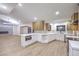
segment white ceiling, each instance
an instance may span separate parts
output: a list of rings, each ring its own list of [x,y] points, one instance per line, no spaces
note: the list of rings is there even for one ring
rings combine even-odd
[[[57,22],[58,19],[58,22],[62,20],[62,21],[66,20],[64,21],[69,20],[70,16],[76,11],[77,11],[77,4],[73,3],[25,3],[21,4],[24,6],[18,6],[18,4],[17,3],[13,4],[9,3],[11,4],[7,3],[9,4],[2,4],[8,7],[7,10],[1,9],[0,7],[0,13],[3,14],[4,14],[17,19],[22,21],[24,23],[29,23],[34,21],[34,17],[37,17],[37,20],[45,20],[47,22]],[[58,11],[61,13],[58,15],[56,15],[55,12]]]
[[[4,3],[6,4],[0,3],[0,13],[9,14],[13,9],[14,7],[15,9],[16,3],[11,4],[13,3]]]

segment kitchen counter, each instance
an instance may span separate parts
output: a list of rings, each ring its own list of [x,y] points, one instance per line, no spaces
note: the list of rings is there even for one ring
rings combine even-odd
[[[35,34],[39,34],[43,35],[50,34],[66,34],[62,32],[35,32],[37,33],[33,33],[23,34],[20,35],[24,35]]]
[[[54,32],[52,33],[48,32],[50,33],[33,33],[25,34],[21,34],[21,46],[23,46],[24,47],[29,45],[35,42],[46,43],[47,43],[54,40],[59,40],[64,41],[64,34],[62,33],[63,34],[59,33]],[[29,40],[26,40],[27,36],[28,37],[30,36],[33,37]]]
[[[68,38],[72,38],[75,39],[73,38],[79,39],[79,36],[69,35],[65,36]]]
[[[66,33],[65,38],[65,42],[67,42],[67,40],[74,40],[79,41],[79,36],[77,35],[78,36],[72,35],[67,35]]]

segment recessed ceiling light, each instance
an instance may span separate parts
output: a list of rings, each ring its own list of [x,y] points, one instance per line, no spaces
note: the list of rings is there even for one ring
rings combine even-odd
[[[37,19],[37,17],[34,17],[35,22]]]
[[[18,3],[19,6],[24,6],[20,3]]]
[[[56,11],[56,15],[59,15],[60,12],[58,11]]]

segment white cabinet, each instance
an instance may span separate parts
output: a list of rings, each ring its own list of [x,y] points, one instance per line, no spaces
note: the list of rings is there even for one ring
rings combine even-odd
[[[27,34],[28,32],[28,27],[23,27],[21,31],[21,34]]]
[[[26,26],[21,26],[20,31],[21,29],[21,34],[27,34],[28,32],[28,27]]]
[[[71,41],[70,39],[69,44],[69,56],[79,56],[79,41]]]
[[[23,46],[24,47],[29,45],[35,42],[46,43],[48,43],[54,40],[59,40],[63,41],[64,39],[64,34],[60,35],[62,34],[52,33],[35,33],[31,34],[22,34],[21,37],[21,46]],[[32,39],[30,40],[25,41],[25,37],[28,36],[30,36],[28,35],[32,36]]]
[[[64,34],[59,34],[59,39],[60,41],[64,41]]]
[[[64,41],[64,34],[58,34],[60,33],[56,34],[53,34],[52,38],[55,40]]]
[[[64,34],[55,33],[53,34],[48,34],[48,40],[49,42],[55,40],[64,41]]]
[[[48,39],[49,39],[48,35],[42,35],[42,42],[44,43],[48,43]]]
[[[43,33],[41,34],[37,34],[36,36],[38,37],[38,41],[42,43],[47,43],[51,41],[56,40],[64,41],[64,34],[60,34],[50,33],[45,34],[47,33]]]
[[[37,37],[33,34],[22,34],[21,37],[21,46],[24,47],[25,47],[37,41],[35,40],[36,38]],[[28,36],[31,36],[31,39],[30,40],[26,40],[27,35]]]
[[[20,35],[20,25],[13,25],[13,35]]]
[[[42,33],[43,34],[39,34],[35,35],[38,37],[38,42],[43,43],[47,43],[51,41],[55,40],[55,35],[54,34],[50,34]]]
[[[55,40],[56,40],[56,34],[49,34],[48,36],[48,40],[49,42]]]

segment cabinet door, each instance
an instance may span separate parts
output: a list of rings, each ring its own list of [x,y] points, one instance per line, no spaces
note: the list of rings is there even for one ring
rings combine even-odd
[[[73,52],[72,55],[75,56],[79,56],[79,50],[75,50],[77,49],[71,51]]]
[[[60,34],[60,35],[59,38],[60,36],[60,41],[64,41],[64,34]]]
[[[55,36],[54,36],[56,40],[63,41],[64,41],[64,34],[55,34]]]
[[[42,35],[42,42],[44,43],[48,43],[48,39],[49,39],[48,35]]]
[[[36,22],[33,22],[32,27],[33,25],[33,30],[36,31],[44,30],[44,21],[40,21]]]
[[[78,31],[78,23],[79,17],[78,19],[79,15],[78,17],[78,12],[74,13],[71,17],[71,24],[70,25],[71,31]]]
[[[20,28],[21,30],[21,34],[27,34],[28,32],[28,27],[24,26]]]
[[[71,30],[73,31],[77,31],[78,29],[78,25],[75,25],[71,24]]]
[[[49,42],[53,40],[54,40],[54,38],[52,34],[49,34],[48,36],[48,40]]]
[[[49,41],[58,40],[60,38],[55,34],[49,34],[48,36],[49,38],[48,39]]]

